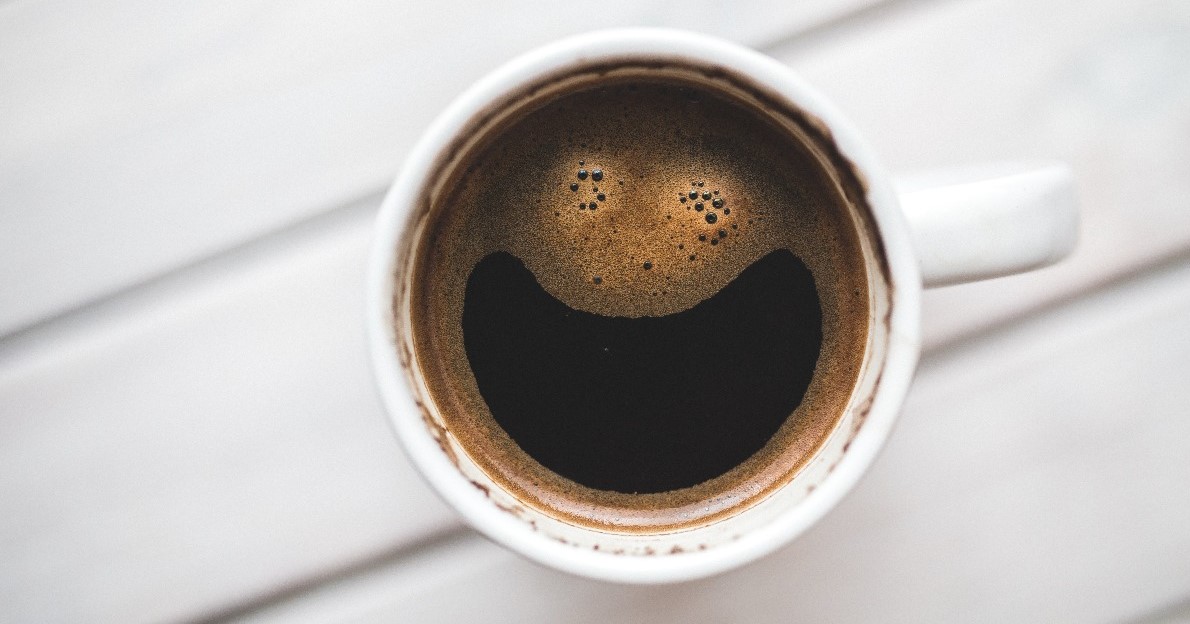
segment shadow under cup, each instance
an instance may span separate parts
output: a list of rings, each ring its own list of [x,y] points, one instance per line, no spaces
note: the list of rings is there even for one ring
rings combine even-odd
[[[459,478],[484,495],[491,505],[540,536],[580,548],[639,555],[672,554],[709,549],[761,526],[808,497],[828,478],[862,428],[879,382],[888,345],[892,292],[885,254],[869,208],[863,174],[838,151],[828,126],[743,75],[693,62],[625,60],[552,73],[505,92],[453,133],[415,195],[404,199],[411,207],[397,251],[392,304],[394,346],[426,428]],[[822,347],[804,395],[763,446],[722,474],[696,484],[665,491],[637,493],[591,487],[556,473],[521,448],[493,414],[468,359],[462,321],[470,277],[483,260],[498,252],[521,260],[546,294],[578,310],[601,312],[610,317],[643,318],[678,312],[711,298],[759,260],[777,249],[791,250],[812,272],[822,312]],[[712,165],[675,166],[672,160],[650,168],[616,156],[616,148],[562,136],[532,174],[541,184],[503,174],[484,179],[484,169],[502,155],[509,130],[578,96],[630,88],[633,84],[699,93],[745,114],[773,134],[748,156],[798,171],[795,193],[821,199],[813,237],[797,233],[806,215],[769,204],[790,188],[741,173],[716,177]],[[579,218],[619,218],[626,233],[646,207],[662,206],[657,228],[639,228],[654,238],[676,220],[692,224],[661,242],[681,262],[651,261],[662,252],[630,237],[612,237],[601,247],[597,269],[568,264],[565,258],[582,256],[592,245],[567,248]],[[757,234],[753,239],[705,216],[711,204],[693,212],[693,202],[713,186],[735,211],[738,225]],[[575,172],[598,164],[607,172],[600,207],[577,209],[575,197],[595,193],[593,181]],[[518,214],[516,228],[483,221],[480,208]],[[704,223],[729,233],[721,245],[697,247]],[[643,292],[661,278],[682,282],[668,291]],[[683,200],[678,196],[692,190],[700,196]],[[768,224],[747,221],[764,215]],[[633,256],[615,264],[609,257]]]

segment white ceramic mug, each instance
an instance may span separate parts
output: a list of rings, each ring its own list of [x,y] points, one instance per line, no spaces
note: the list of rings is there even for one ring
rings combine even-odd
[[[1010,164],[990,168],[956,169],[894,183],[855,129],[831,104],[784,65],[751,50],[699,34],[691,46],[692,34],[672,30],[627,29],[604,31],[572,38],[532,51],[489,74],[453,102],[430,127],[411,153],[380,211],[370,263],[368,319],[374,369],[385,406],[407,454],[434,489],[474,527],[493,540],[539,562],[574,573],[607,580],[648,583],[694,579],[726,570],[763,556],[796,537],[824,515],[854,486],[887,439],[908,389],[919,354],[921,288],[1005,275],[1051,264],[1066,255],[1076,242],[1077,212],[1070,169],[1060,164]],[[872,298],[868,354],[844,415],[811,460],[787,483],[759,502],[711,525],[663,534],[617,534],[569,524],[520,501],[483,473],[454,439],[422,382],[410,338],[407,302],[401,295],[409,276],[407,260],[417,248],[425,200],[435,181],[432,175],[455,141],[482,116],[558,73],[620,64],[676,66],[748,83],[778,105],[817,128],[829,143],[839,179],[847,178],[860,190],[866,226],[863,245]]]

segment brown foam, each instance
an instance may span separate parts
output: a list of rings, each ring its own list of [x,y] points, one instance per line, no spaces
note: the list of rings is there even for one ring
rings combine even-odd
[[[521,102],[520,113],[477,129],[483,139],[468,147],[453,170],[441,173],[450,184],[430,207],[412,276],[411,307],[414,349],[428,389],[451,434],[492,479],[528,505],[570,522],[615,531],[658,532],[703,524],[746,507],[789,480],[821,444],[844,411],[863,359],[869,316],[868,291],[859,240],[842,191],[812,151],[769,118],[725,93],[724,83],[688,72],[626,67],[600,75],[584,74],[562,78]],[[523,452],[494,421],[478,390],[463,347],[461,320],[464,291],[471,269],[487,254],[502,250],[520,258],[549,293],[573,308],[610,316],[660,316],[687,309],[715,294],[757,259],[778,248],[789,249],[807,264],[818,286],[823,316],[823,344],[815,375],[800,406],[764,449],[727,474],[687,489],[640,495],[593,490],[554,474]],[[602,169],[603,179],[597,182],[589,175]],[[596,200],[596,210],[578,206]]]

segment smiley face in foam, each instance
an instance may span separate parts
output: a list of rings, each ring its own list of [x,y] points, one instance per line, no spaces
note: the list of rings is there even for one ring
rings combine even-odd
[[[858,376],[868,325],[868,296],[857,235],[836,185],[811,153],[761,115],[725,95],[681,81],[600,76],[596,87],[542,96],[490,131],[491,139],[475,145],[426,218],[427,240],[415,266],[415,284],[434,285],[412,293],[415,343],[431,394],[465,450],[485,472],[528,505],[560,512],[570,521],[607,529],[676,527],[710,520],[723,510],[763,495],[792,475],[835,424],[850,393],[823,380]]]

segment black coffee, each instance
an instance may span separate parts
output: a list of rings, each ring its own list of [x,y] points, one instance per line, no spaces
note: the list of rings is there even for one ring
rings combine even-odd
[[[591,488],[629,493],[661,492],[690,487],[727,473],[763,448],[799,404],[812,377],[821,345],[821,314],[813,278],[807,268],[787,250],[777,250],[758,261],[711,298],[688,309],[662,317],[612,317],[575,310],[544,291],[519,259],[501,251],[486,257],[475,267],[468,281],[462,319],[466,354],[480,391],[495,420],[528,455],[555,473]]]
[[[493,480],[525,503],[565,520],[610,530],[661,531],[704,523],[749,505],[789,480],[809,460],[843,413],[863,360],[869,321],[868,289],[857,229],[840,183],[823,162],[824,136],[729,78],[655,66],[560,77],[476,125],[472,142],[458,145],[456,160],[440,165],[441,186],[424,199],[423,228],[408,283],[414,356],[446,431]]]

